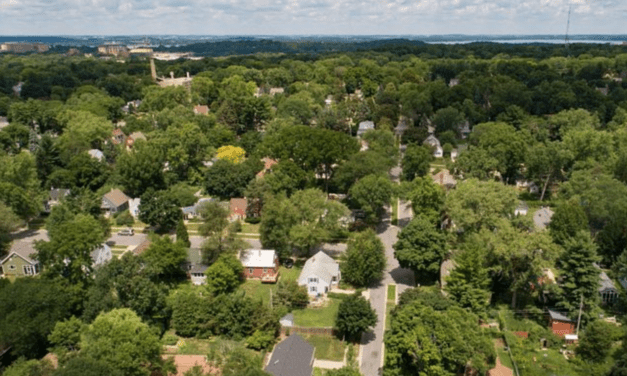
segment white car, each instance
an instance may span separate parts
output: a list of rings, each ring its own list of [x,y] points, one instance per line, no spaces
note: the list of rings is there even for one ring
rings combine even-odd
[[[118,232],[118,235],[123,236],[133,236],[134,234],[134,229],[132,228],[126,228],[128,229],[124,229]]]

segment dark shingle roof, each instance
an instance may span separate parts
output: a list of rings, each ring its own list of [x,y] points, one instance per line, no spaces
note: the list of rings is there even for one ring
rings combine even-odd
[[[550,310],[548,312],[550,316],[553,320],[568,322],[572,322],[574,321],[560,313]]]
[[[293,334],[276,346],[266,370],[269,373],[275,376],[311,376],[313,369],[313,361],[314,347],[308,343],[297,334]]]

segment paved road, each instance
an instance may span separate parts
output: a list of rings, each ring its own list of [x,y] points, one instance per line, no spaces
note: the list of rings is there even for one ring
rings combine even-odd
[[[387,213],[377,230],[379,237],[384,244],[387,258],[387,266],[382,281],[369,289],[371,306],[376,310],[378,321],[373,332],[362,335],[361,371],[364,376],[378,376],[382,373],[383,357],[383,339],[385,328],[386,293],[388,284],[396,284],[398,294],[415,285],[413,273],[409,270],[401,268],[398,262],[394,257],[393,245],[397,240],[400,227],[390,225],[390,211],[388,207]],[[412,213],[410,205],[406,202],[401,201],[399,208],[399,226],[405,225],[411,218]],[[391,177],[394,181],[398,181],[401,171],[399,167],[395,167],[390,172]]]

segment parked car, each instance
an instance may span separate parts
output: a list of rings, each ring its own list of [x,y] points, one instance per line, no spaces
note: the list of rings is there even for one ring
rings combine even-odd
[[[124,229],[118,232],[118,235],[123,236],[133,236],[134,234],[134,229],[132,228],[126,228],[128,229]]]

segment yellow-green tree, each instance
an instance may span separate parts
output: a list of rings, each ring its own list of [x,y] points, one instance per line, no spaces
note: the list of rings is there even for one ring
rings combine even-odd
[[[218,148],[216,156],[217,158],[227,160],[233,163],[240,163],[244,161],[245,157],[245,150],[239,147],[228,145]]]

